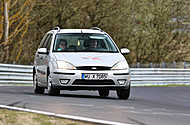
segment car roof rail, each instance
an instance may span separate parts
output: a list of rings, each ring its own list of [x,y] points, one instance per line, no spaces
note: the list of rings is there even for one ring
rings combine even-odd
[[[56,27],[53,28],[53,30],[57,30],[59,33],[60,29],[57,25]]]
[[[103,30],[97,27],[91,27],[90,29],[94,30],[98,30],[102,32],[103,32]]]

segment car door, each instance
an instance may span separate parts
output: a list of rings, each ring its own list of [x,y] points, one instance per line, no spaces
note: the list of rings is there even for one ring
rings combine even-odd
[[[35,58],[36,63],[35,61],[36,65],[35,63],[36,67],[36,71],[37,75],[38,83],[40,86],[43,86],[43,81],[45,74],[43,71],[43,67],[44,63],[43,65],[44,61],[43,63],[44,54],[40,53],[37,51]],[[49,34],[46,34],[43,38],[40,44],[39,48],[43,48],[45,45],[46,40],[49,38]]]
[[[47,86],[47,79],[48,73],[49,59],[49,55],[50,47],[53,35],[54,34],[49,33],[48,36],[48,37],[45,42],[43,46],[44,49],[45,47],[48,51],[48,53],[47,54],[43,54],[41,58],[42,60],[42,67],[43,77],[41,77],[41,81],[43,84],[43,86]]]

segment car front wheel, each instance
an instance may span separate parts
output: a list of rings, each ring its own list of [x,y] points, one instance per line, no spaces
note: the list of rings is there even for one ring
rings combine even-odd
[[[33,77],[33,85],[34,93],[37,94],[43,94],[45,90],[44,88],[39,86],[38,83],[37,74],[35,73]]]
[[[117,91],[117,95],[119,98],[120,99],[128,99],[130,95],[130,84],[128,88],[122,88],[115,91]]]

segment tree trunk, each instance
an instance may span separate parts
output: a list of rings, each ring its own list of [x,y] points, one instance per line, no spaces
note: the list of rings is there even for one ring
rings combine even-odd
[[[4,10],[4,16],[3,29],[3,42],[7,42],[8,41],[9,29],[9,25],[8,12],[8,4],[7,0],[3,0]]]
[[[8,8],[8,4],[7,0],[3,0],[3,9],[4,7],[3,12],[4,10],[3,15],[4,16],[3,20],[4,18],[3,23],[3,33],[2,40],[0,41],[8,43],[9,29],[9,21]],[[3,52],[1,55],[1,57],[0,62],[4,62],[6,63],[8,62],[9,54],[9,45],[7,44],[2,46]]]

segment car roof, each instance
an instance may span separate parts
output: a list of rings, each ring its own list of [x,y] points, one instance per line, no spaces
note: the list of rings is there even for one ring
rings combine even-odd
[[[94,33],[101,34],[105,34],[105,32],[101,30],[89,29],[62,29],[58,30],[52,30],[53,32],[58,33]]]

